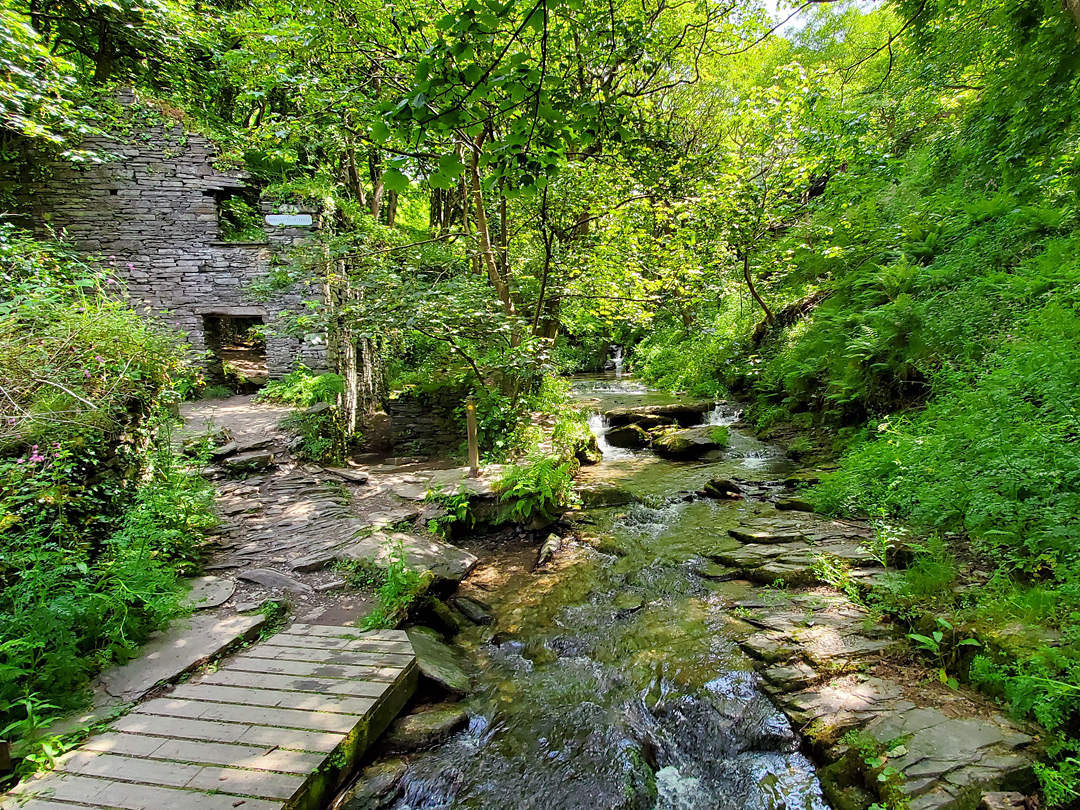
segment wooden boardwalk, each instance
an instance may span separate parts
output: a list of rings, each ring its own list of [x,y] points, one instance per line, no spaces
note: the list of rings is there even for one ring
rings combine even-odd
[[[296,624],[232,658],[224,665],[143,704],[60,760],[54,772],[23,783],[0,800],[2,810],[75,810],[82,808],[121,810],[311,810],[323,807],[360,756],[394,718],[415,690],[418,670],[412,648],[403,631],[359,631],[354,628]]]

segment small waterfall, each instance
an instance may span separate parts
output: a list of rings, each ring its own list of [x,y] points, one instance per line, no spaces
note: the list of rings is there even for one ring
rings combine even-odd
[[[607,442],[606,435],[609,428],[607,420],[601,412],[595,412],[590,415],[588,422],[591,432],[596,436],[598,446],[605,461],[609,461],[633,457],[629,450],[614,447]]]
[[[623,350],[621,346],[614,346],[614,353],[612,359],[614,363],[616,375],[616,379],[621,379],[623,371]]]
[[[721,402],[716,405],[714,409],[706,414],[704,424],[708,426],[728,426],[740,420],[744,412],[742,408],[725,402]]]

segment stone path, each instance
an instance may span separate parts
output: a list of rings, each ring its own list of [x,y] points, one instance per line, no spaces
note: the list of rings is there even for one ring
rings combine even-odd
[[[817,581],[815,566],[823,557],[839,562],[848,568],[853,579],[871,579],[883,573],[884,569],[867,549],[874,532],[869,527],[849,521],[834,520],[807,514],[775,512],[749,521],[728,533],[742,545],[737,548],[707,555],[717,562],[735,569],[739,575],[759,584],[770,585],[779,581],[788,586],[804,586]]]
[[[467,480],[465,468],[446,469],[423,458],[369,458],[364,466],[327,467],[295,461],[289,451],[290,438],[276,426],[292,410],[253,402],[251,397],[233,397],[226,400],[184,405],[185,436],[212,435],[220,445],[206,473],[214,479],[221,525],[205,569],[235,587],[235,592],[217,611],[220,616],[252,609],[269,599],[288,602],[294,614],[308,621],[353,625],[371,607],[362,595],[340,593],[346,582],[334,568],[340,560],[384,564],[391,548],[400,542],[410,568],[433,571],[435,585],[451,588],[476,564],[474,555],[417,530],[442,513],[441,507],[423,502],[430,488],[452,493],[464,487],[477,496],[494,498],[489,479]],[[260,465],[238,468],[232,461],[257,456]]]
[[[52,773],[25,782],[0,801],[2,810],[75,810],[80,807],[116,810],[315,810],[323,806],[362,754],[394,718],[415,690],[418,671],[411,644],[403,631],[358,631],[353,628],[294,624],[220,666],[142,705],[61,759]]]
[[[744,651],[758,661],[767,692],[811,743],[820,759],[836,765],[842,775],[849,750],[843,735],[856,729],[893,751],[887,763],[897,771],[898,788],[909,797],[908,810],[954,807],[986,791],[1025,786],[1036,758],[1032,733],[998,713],[984,698],[966,689],[952,690],[927,678],[924,668],[904,669],[903,643],[890,628],[873,622],[866,611],[842,595],[825,589],[802,591],[777,591],[735,603],[747,629],[740,643]],[[844,791],[845,785],[828,780],[828,767],[823,771],[826,790]],[[836,794],[828,796],[839,807]]]

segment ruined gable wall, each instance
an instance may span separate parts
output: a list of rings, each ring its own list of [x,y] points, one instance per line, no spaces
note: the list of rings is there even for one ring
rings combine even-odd
[[[273,326],[283,310],[298,310],[311,293],[305,290],[290,291],[266,302],[252,300],[246,285],[268,273],[276,253],[311,235],[311,228],[265,226],[266,244],[220,243],[215,193],[246,185],[242,177],[223,174],[213,168],[214,146],[203,136],[184,132],[178,123],[153,126],[124,139],[91,137],[81,147],[115,156],[107,163],[82,167],[59,161],[34,166],[34,179],[27,190],[35,231],[63,233],[80,250],[100,257],[126,284],[129,293],[142,310],[187,333],[195,352],[206,351],[203,315],[260,315]],[[279,377],[292,369],[298,360],[313,368],[325,367],[325,350],[319,339],[302,340],[273,329],[267,339],[267,365],[271,377]]]

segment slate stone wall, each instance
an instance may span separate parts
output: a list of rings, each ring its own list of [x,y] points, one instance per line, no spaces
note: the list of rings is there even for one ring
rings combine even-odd
[[[186,333],[196,353],[206,351],[205,316],[254,316],[275,327],[280,327],[283,312],[300,309],[302,301],[313,297],[312,291],[293,289],[265,302],[253,300],[246,286],[267,274],[284,249],[312,236],[313,227],[276,227],[264,224],[265,242],[221,243],[217,212],[217,196],[247,187],[243,176],[224,174],[214,169],[215,147],[201,135],[185,132],[180,125],[163,124],[120,138],[91,137],[80,146],[108,156],[107,162],[95,165],[35,161],[25,192],[34,231],[63,233],[80,250],[101,258],[106,268],[122,280],[141,310]],[[274,327],[265,345],[269,376],[278,378],[292,369],[298,360],[317,370],[327,366],[322,336],[294,337]],[[316,224],[315,211],[296,207],[276,211],[264,202],[262,213],[309,213]]]
[[[467,392],[456,393],[441,391],[436,394],[408,391],[390,400],[386,409],[392,423],[392,439],[395,451],[399,454],[420,453],[434,455],[455,455],[467,440],[465,420],[454,413],[463,403]]]

